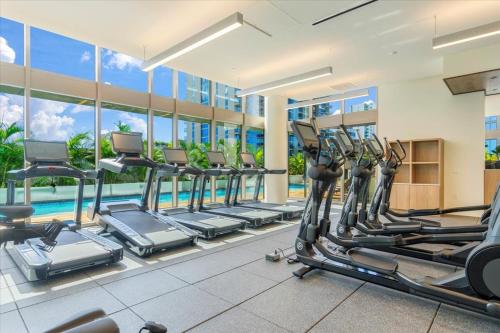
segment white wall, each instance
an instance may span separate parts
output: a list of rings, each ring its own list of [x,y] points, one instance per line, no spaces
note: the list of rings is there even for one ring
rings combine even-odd
[[[444,154],[444,206],[449,207],[466,205],[479,204],[483,202],[484,139],[485,135],[484,126],[485,99],[483,92],[473,93],[453,96],[445,85],[441,76],[394,83],[379,86],[379,105],[378,132],[380,136],[390,139],[407,139],[440,138],[445,139]]]
[[[500,115],[500,94],[495,95],[485,96],[485,115],[488,116],[496,116]]]

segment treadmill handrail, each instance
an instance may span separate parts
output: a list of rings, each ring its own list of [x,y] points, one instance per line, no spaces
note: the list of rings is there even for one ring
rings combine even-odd
[[[60,177],[64,177],[80,179],[87,179],[85,172],[65,162],[63,163],[59,163],[52,165],[48,163],[36,163],[31,165],[26,168],[14,170],[7,171],[7,179],[12,180],[19,181],[27,179],[47,176]]]

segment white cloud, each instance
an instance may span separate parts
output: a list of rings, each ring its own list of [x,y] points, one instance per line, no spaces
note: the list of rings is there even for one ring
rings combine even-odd
[[[130,113],[124,113],[120,115],[120,119],[125,123],[128,124],[133,132],[139,132],[143,133],[143,136],[145,136],[147,132],[147,124],[145,120],[141,118],[137,117]]]
[[[74,125],[75,119],[61,114],[65,112],[67,105],[61,102],[46,100],[33,100],[32,108],[33,116],[31,120],[31,133],[33,137],[43,140],[67,140],[70,136]]]
[[[87,62],[91,59],[91,55],[89,51],[84,51],[82,55],[81,54],[80,62],[83,63]]]
[[[92,112],[94,111],[94,107],[86,105],[74,105],[71,109],[70,113],[71,112],[73,114],[77,114],[81,112]]]
[[[14,63],[16,55],[14,49],[9,46],[7,41],[4,37],[0,36],[0,61],[4,62],[13,63]]]
[[[104,67],[110,69],[126,70],[130,70],[134,68],[140,68],[142,61],[121,53],[115,52],[111,52],[110,54],[106,53],[106,56],[110,56],[104,64]]]
[[[15,98],[11,98],[11,95],[7,95],[2,94],[0,97],[0,122],[5,124],[10,125],[23,119],[23,110],[22,101],[16,101]]]

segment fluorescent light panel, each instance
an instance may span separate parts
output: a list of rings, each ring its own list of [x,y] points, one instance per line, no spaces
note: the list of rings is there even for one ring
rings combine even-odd
[[[300,83],[323,77],[328,76],[334,74],[331,66],[323,68],[305,73],[279,80],[260,85],[250,88],[241,90],[237,95],[239,97],[255,94],[266,91],[283,87]]]
[[[492,23],[461,31],[454,33],[434,38],[433,41],[433,49],[438,49],[467,42],[500,34],[500,20]]]
[[[149,71],[165,63],[191,51],[209,42],[242,26],[243,24],[243,16],[239,11],[209,27],[185,40],[166,50],[143,63],[142,68],[145,71]]]
[[[361,89],[357,90],[348,92],[342,94],[338,94],[321,98],[303,101],[287,105],[286,110],[309,106],[316,105],[333,102],[342,100],[368,96],[369,94],[368,89]]]

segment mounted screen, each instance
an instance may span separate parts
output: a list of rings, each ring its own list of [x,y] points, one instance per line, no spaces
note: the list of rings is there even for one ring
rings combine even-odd
[[[217,164],[220,165],[225,165],[226,163],[225,157],[224,156],[222,152],[210,151],[211,152],[207,152],[207,157],[209,161],[209,163],[213,165]]]
[[[188,158],[186,152],[182,149],[163,149],[163,152],[166,162],[176,164],[187,164],[188,162]]]
[[[39,161],[50,162],[67,162],[69,159],[68,153],[67,146],[66,142],[42,141],[30,139],[25,139],[24,144],[25,160],[31,163]]]
[[[111,135],[112,146],[115,153],[119,153],[142,154],[144,150],[142,138],[142,133],[134,132],[112,132]]]
[[[339,144],[344,151],[344,154],[348,155],[352,153],[353,152],[355,148],[352,143],[349,139],[346,133],[345,133],[341,131],[336,131],[335,134],[334,134]]]
[[[256,165],[256,162],[253,154],[249,153],[240,153],[243,164],[248,165]]]
[[[297,136],[299,140],[301,145],[305,147],[319,147],[319,143],[317,135],[312,125],[307,123],[294,121],[292,124],[292,128]]]
[[[377,156],[380,156],[384,154],[384,152],[383,150],[374,138],[369,138],[371,139],[366,140],[367,143]]]

